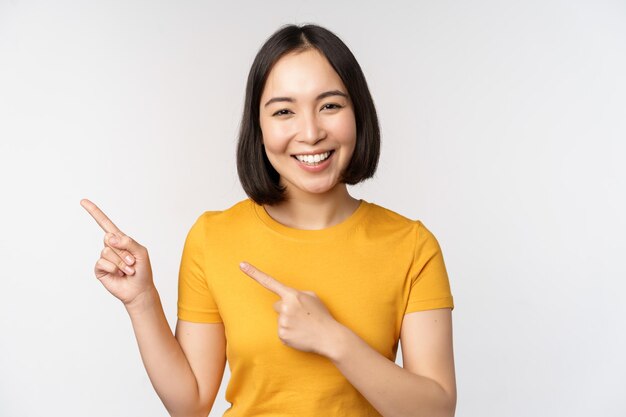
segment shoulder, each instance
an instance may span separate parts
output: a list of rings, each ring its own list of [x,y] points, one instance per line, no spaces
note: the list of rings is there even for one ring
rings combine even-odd
[[[195,224],[208,225],[217,225],[221,223],[227,223],[245,216],[248,215],[253,208],[253,201],[249,199],[244,199],[223,210],[208,210],[199,215],[196,220]]]
[[[210,231],[218,231],[222,228],[232,228],[233,226],[243,224],[243,220],[247,218],[253,209],[253,201],[249,199],[244,199],[223,210],[208,210],[203,212],[197,217],[190,230],[190,235],[204,235]]]
[[[423,223],[419,220],[411,218],[398,212],[374,203],[368,202],[369,212],[368,221],[371,223],[381,227],[392,229],[405,229],[416,230]]]
[[[383,221],[387,223],[402,224],[410,224],[413,220],[395,211],[372,202],[367,202],[369,209],[370,217],[374,218],[377,220]]]
[[[425,226],[422,220],[405,215],[398,212],[374,203],[368,203],[369,207],[369,212],[368,221],[371,226],[375,227],[385,233],[390,233],[403,231],[408,235],[412,236],[418,247],[421,244],[427,243],[431,245],[438,246],[437,240],[431,230]]]

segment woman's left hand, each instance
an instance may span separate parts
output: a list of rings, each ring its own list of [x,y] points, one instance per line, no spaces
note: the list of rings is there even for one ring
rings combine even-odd
[[[278,336],[285,345],[306,352],[311,352],[330,357],[334,345],[338,339],[341,326],[332,316],[326,307],[313,291],[301,291],[287,286],[247,263],[241,263],[240,267],[242,271],[266,288],[280,296],[281,300],[274,303],[274,310],[279,313],[278,322]]]

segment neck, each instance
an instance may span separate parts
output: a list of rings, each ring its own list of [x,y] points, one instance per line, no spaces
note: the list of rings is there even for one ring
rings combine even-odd
[[[300,192],[288,192],[286,201],[273,206],[265,205],[264,208],[269,215],[280,223],[293,228],[308,230],[317,230],[327,228],[340,223],[346,219],[358,208],[360,200],[354,198],[348,193],[346,184],[340,183],[327,192],[319,194]]]

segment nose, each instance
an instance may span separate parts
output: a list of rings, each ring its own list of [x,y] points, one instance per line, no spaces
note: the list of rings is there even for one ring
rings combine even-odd
[[[323,126],[321,122],[315,114],[309,114],[302,117],[300,133],[298,141],[314,145],[326,137],[326,131]]]

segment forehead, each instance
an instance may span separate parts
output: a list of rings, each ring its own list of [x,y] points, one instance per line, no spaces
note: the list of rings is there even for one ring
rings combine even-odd
[[[287,96],[291,97],[304,96],[316,96],[321,92],[338,89],[348,93],[342,81],[325,56],[315,49],[308,49],[301,52],[293,52],[285,55],[276,62],[268,75],[261,99],[277,96]]]

